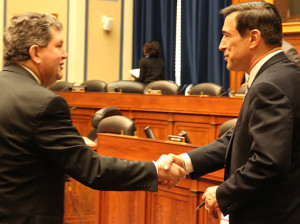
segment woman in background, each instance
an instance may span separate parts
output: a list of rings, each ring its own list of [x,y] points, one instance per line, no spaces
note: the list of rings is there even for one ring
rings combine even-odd
[[[160,57],[160,51],[161,53],[159,42],[155,41],[149,41],[144,44],[144,45],[143,49],[145,57],[144,57],[139,60],[140,76],[134,80],[137,81],[147,84],[154,81],[159,80],[165,80],[166,78],[165,68],[163,60]]]

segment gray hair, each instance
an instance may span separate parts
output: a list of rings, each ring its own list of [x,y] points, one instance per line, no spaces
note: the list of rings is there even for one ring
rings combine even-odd
[[[11,25],[5,28],[4,33],[3,39],[4,47],[4,61],[5,65],[6,65],[30,59],[29,50],[31,46],[36,45],[42,48],[47,46],[52,38],[52,29],[54,28],[61,31],[62,29],[62,24],[58,21],[54,15],[43,13],[32,12],[28,12],[20,15],[13,16],[11,20]]]
[[[262,1],[255,1],[253,2],[248,2],[231,5],[221,10],[220,13],[226,16],[234,12],[239,12],[236,19],[236,29],[243,38],[250,30],[256,29],[260,31],[263,39],[267,45],[274,46],[281,46],[282,40],[282,21],[278,11],[275,6],[269,3]]]

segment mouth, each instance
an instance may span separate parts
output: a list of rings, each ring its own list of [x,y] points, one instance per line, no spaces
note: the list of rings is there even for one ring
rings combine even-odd
[[[60,70],[63,70],[63,67],[64,63],[61,63],[60,66]]]

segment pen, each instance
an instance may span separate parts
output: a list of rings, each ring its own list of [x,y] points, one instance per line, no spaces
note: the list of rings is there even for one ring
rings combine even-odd
[[[204,201],[200,204],[199,205],[196,209],[197,210],[198,210],[205,205],[205,201]]]

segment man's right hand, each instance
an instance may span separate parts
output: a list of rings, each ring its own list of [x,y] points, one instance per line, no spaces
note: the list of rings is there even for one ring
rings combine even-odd
[[[158,170],[158,181],[159,185],[165,188],[170,188],[178,184],[186,175],[184,162],[182,158],[173,154],[168,154],[170,155],[162,155],[156,162]]]

